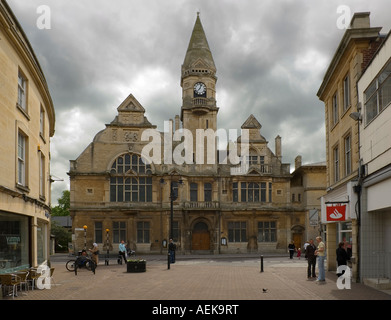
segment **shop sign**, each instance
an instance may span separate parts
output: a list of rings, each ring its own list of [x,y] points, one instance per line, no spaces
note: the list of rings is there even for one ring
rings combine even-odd
[[[327,206],[326,209],[326,221],[330,222],[335,221],[345,221],[346,219],[346,205],[336,205],[334,206]]]

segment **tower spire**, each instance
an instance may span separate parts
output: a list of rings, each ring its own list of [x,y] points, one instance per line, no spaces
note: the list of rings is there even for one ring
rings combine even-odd
[[[214,75],[216,71],[216,69],[212,54],[200,19],[200,13],[198,10],[196,20],[189,43],[185,57],[182,67],[182,77],[191,73],[197,63],[203,64],[208,73]]]

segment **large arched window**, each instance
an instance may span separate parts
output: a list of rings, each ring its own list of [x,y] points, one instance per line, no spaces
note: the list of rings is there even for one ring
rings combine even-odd
[[[116,159],[113,164],[110,171],[110,202],[152,202],[152,179],[151,175],[152,173],[150,164],[145,164],[141,157],[135,154],[124,154]]]

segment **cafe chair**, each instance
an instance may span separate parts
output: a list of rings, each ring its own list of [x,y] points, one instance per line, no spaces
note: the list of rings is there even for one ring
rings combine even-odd
[[[1,283],[3,288],[8,289],[8,291],[7,295],[10,295],[10,288],[12,288],[12,295],[13,299],[16,295],[17,297],[17,288],[20,284],[21,283],[21,279],[19,276],[12,274],[1,274],[0,277]]]

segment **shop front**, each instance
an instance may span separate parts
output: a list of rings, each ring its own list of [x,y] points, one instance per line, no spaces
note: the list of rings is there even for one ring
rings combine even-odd
[[[23,215],[0,211],[0,273],[7,273],[27,268],[41,264],[48,260],[48,221],[35,218]]]
[[[325,196],[321,198],[321,222],[325,231],[327,259],[327,270],[332,271],[337,271],[337,263],[336,250],[340,243],[347,253],[350,258],[348,265],[352,270],[354,278],[357,271],[358,245],[357,239],[358,233],[357,215],[358,211],[358,198],[354,190],[355,182],[348,182],[348,183],[335,190],[330,190]]]

